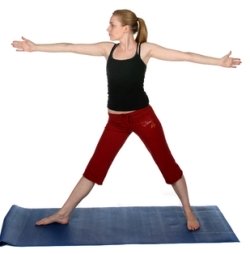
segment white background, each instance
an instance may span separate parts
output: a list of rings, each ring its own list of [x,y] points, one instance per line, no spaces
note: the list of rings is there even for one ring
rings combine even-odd
[[[250,226],[247,211],[249,187],[247,174],[250,166],[249,157],[250,144],[249,101],[249,22],[248,0],[188,0],[165,1],[113,0],[98,1],[62,0],[21,0],[2,0],[0,4],[0,203],[0,227],[6,213],[13,204],[29,208],[60,207],[80,177],[96,145],[107,119],[106,105],[107,93],[104,59],[73,54],[25,53],[16,52],[11,46],[11,42],[24,36],[38,43],[68,42],[87,43],[109,40],[106,30],[111,14],[115,9],[126,8],[131,9],[146,21],[149,33],[148,40],[162,45],[166,47],[220,57],[232,50],[233,56],[241,58],[243,63],[240,67],[233,69],[179,62],[150,61],[146,75],[145,88],[165,130],[169,145],[177,161],[184,171],[187,180],[192,205],[217,205],[221,210],[241,242],[229,244],[149,245],[108,246],[90,247],[17,248],[7,246],[0,249],[1,253],[60,253],[120,253],[149,251],[179,253],[209,253],[215,251],[243,253],[250,248],[248,232]],[[166,185],[150,156],[136,135],[131,135],[112,165],[103,186],[96,186],[88,197],[80,203],[80,207],[95,206],[160,205],[180,205],[179,201],[170,186]]]

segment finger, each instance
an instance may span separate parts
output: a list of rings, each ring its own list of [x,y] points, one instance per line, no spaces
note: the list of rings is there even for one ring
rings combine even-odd
[[[19,43],[18,45],[18,41],[13,41],[11,44],[12,46],[16,48],[17,46],[18,48]]]
[[[239,58],[234,58],[233,60],[237,62],[241,63],[241,59]]]
[[[233,59],[233,65],[240,65],[241,64],[241,60],[239,59]]]
[[[14,47],[16,47],[16,42],[12,42],[11,45]]]

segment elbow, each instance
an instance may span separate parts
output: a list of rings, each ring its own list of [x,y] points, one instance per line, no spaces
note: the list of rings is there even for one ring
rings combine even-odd
[[[183,62],[184,61],[186,61],[191,62],[195,60],[194,55],[192,52],[184,52]]]

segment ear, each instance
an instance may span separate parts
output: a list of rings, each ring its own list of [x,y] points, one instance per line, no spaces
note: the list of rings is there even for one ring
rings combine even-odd
[[[130,33],[130,29],[129,25],[125,25],[124,27],[123,25],[124,32],[128,33],[129,31]]]

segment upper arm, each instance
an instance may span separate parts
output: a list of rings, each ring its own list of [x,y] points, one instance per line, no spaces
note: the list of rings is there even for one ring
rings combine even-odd
[[[97,42],[99,43],[83,44],[72,44],[68,47],[70,47],[72,52],[82,54],[96,56],[103,56],[107,58],[110,52],[110,51],[114,44],[111,42]]]
[[[172,49],[166,48],[162,46],[156,44],[150,43],[145,43],[143,44],[142,45],[142,53],[141,55],[143,59],[144,59],[146,63],[150,58],[154,58],[162,60],[171,61],[183,61],[188,60],[188,54],[184,52]]]

